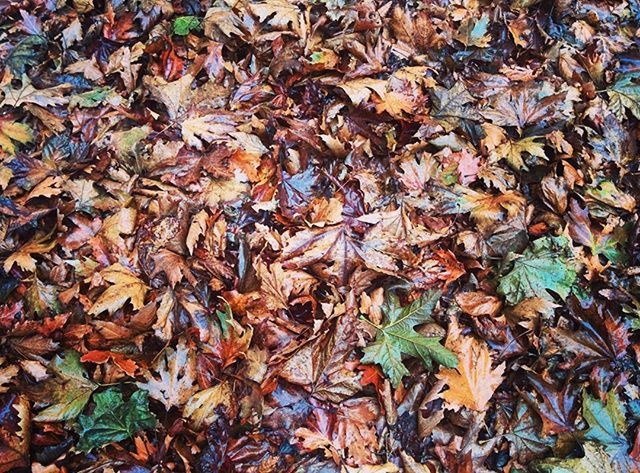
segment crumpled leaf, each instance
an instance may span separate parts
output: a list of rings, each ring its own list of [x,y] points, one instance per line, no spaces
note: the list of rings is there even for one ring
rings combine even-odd
[[[508,259],[512,262],[511,270],[500,278],[498,289],[498,293],[504,296],[509,305],[515,305],[525,299],[533,297],[541,297],[553,301],[552,291],[564,300],[569,294],[577,274],[573,264],[569,241],[565,236],[559,237],[546,237],[535,240],[529,248],[521,255],[511,255]]]
[[[126,402],[122,393],[119,389],[113,387],[94,395],[95,406],[90,415],[79,415],[77,431],[80,438],[78,449],[87,452],[113,442],[117,442],[131,438],[139,431],[154,428],[157,422],[155,416],[150,412],[146,391],[142,390],[135,391]]]
[[[111,314],[122,307],[129,300],[134,309],[140,309],[144,304],[144,298],[148,288],[144,283],[129,270],[117,262],[100,272],[101,277],[106,281],[112,283],[100,296],[89,309],[89,313],[97,315],[106,310]]]

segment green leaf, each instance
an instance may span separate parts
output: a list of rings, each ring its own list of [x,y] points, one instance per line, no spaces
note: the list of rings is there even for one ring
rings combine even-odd
[[[442,87],[435,87],[432,95],[433,107],[431,115],[436,118],[455,117],[459,117],[463,118],[469,115],[467,104],[475,101],[462,82],[457,82],[450,90]]]
[[[407,306],[402,307],[396,295],[392,293],[382,308],[387,320],[385,325],[376,327],[377,332],[376,339],[373,343],[364,349],[363,363],[378,363],[395,387],[401,382],[403,376],[409,373],[402,361],[402,354],[421,358],[427,368],[432,369],[432,360],[448,367],[457,367],[457,357],[441,345],[439,337],[426,337],[416,332],[413,327],[417,325],[432,321],[431,314],[440,296],[440,292],[431,292]]]
[[[191,31],[195,31],[201,29],[201,22],[199,18],[195,16],[181,16],[174,20],[173,28],[173,32],[178,35],[183,36],[188,35]]]
[[[504,436],[510,443],[510,454],[521,462],[525,462],[529,458],[538,456],[546,451],[554,444],[555,440],[554,436],[545,436],[541,434],[541,428],[539,419],[534,415],[525,402],[520,401],[516,407],[511,418],[508,430],[505,432]]]
[[[98,88],[78,94],[71,96],[69,103],[69,107],[72,109],[76,107],[85,108],[94,108],[100,106],[111,94],[116,95],[110,87],[99,87]]]
[[[619,120],[625,119],[625,109],[629,110],[636,118],[640,119],[640,85],[633,82],[633,76],[628,75],[624,75],[617,80],[615,84],[607,90],[610,101],[610,107]]]
[[[34,313],[41,317],[48,315],[51,313],[56,314],[60,312],[60,305],[58,299],[58,294],[55,286],[46,284],[39,280],[36,275],[31,286],[25,295],[25,299],[30,310]]]
[[[616,473],[607,454],[601,447],[592,442],[588,442],[583,445],[584,455],[582,458],[572,459],[556,459],[558,458],[547,459],[537,464],[535,470],[546,473]]]
[[[584,439],[595,441],[601,444],[609,455],[614,456],[618,455],[622,451],[625,455],[628,448],[628,444],[625,437],[625,433],[627,429],[624,408],[614,391],[610,391],[607,395],[605,404],[601,401],[585,393],[583,395],[582,415],[589,426],[588,430],[584,434]]]
[[[91,415],[81,415],[78,419],[78,426],[77,431],[80,437],[78,448],[86,452],[110,443],[132,438],[136,433],[142,430],[154,428],[156,424],[156,417],[149,411],[148,394],[145,390],[138,390],[125,402],[121,391],[115,387],[94,395],[95,407]]]
[[[564,300],[569,294],[572,286],[576,279],[576,272],[574,268],[569,241],[565,236],[545,237],[534,241],[530,247],[526,249],[523,255],[509,255],[509,260],[513,261],[513,265],[508,273],[500,278],[498,289],[498,293],[504,296],[510,305],[515,305],[525,299],[532,297],[540,297],[553,301],[554,297],[548,291],[552,291],[560,296]]]
[[[11,51],[7,57],[5,62],[10,69],[14,76],[18,77],[26,73],[29,68],[38,64],[46,52],[46,45],[49,43],[45,37],[38,35],[30,35],[19,42]]]
[[[53,404],[39,413],[33,420],[40,422],[53,422],[71,420],[80,414],[89,400],[92,393],[99,386],[90,380],[80,361],[80,353],[71,350],[64,353],[64,357],[56,356],[51,363],[51,369],[56,377],[45,384],[45,390],[49,392],[54,400]]]

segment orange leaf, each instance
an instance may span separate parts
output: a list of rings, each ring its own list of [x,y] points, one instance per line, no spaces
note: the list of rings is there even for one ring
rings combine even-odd
[[[458,304],[464,313],[474,316],[495,316],[499,313],[502,306],[500,299],[480,291],[470,292],[460,293],[455,296],[456,303]]]
[[[462,407],[478,411],[484,411],[495,390],[502,381],[505,364],[500,365],[496,369],[492,369],[489,349],[485,344],[472,337],[463,335],[455,319],[450,326],[445,346],[457,354],[459,362],[457,369],[440,368],[437,378],[446,382],[449,389],[440,394],[449,409],[458,410]]]
[[[137,368],[137,364],[133,360],[125,358],[124,354],[109,351],[93,350],[82,356],[80,361],[85,362],[92,362],[98,364],[103,364],[112,361],[128,375],[133,377]]]

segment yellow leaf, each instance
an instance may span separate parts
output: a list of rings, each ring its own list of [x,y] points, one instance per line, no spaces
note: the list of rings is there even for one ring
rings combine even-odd
[[[293,31],[300,36],[301,32],[300,25],[301,27],[300,18],[301,10],[293,3],[286,0],[268,0],[263,3],[253,3],[249,5],[250,10],[254,15],[258,16],[261,22],[269,18],[268,23],[273,26],[288,31],[290,23]]]
[[[4,270],[7,274],[15,263],[24,270],[30,272],[35,272],[36,268],[36,260],[30,255],[35,254],[42,254],[51,250],[56,244],[55,240],[47,242],[48,235],[41,235],[35,237],[24,245],[17,251],[12,254],[5,260],[4,266]]]
[[[146,285],[129,270],[119,263],[112,265],[100,272],[101,277],[114,285],[107,288],[93,305],[89,311],[90,314],[96,315],[106,310],[111,314],[122,307],[129,299],[134,309],[139,310],[144,304],[144,298],[148,289]]]
[[[538,157],[544,159],[548,159],[544,151],[544,144],[535,140],[542,137],[534,136],[517,140],[508,140],[496,149],[494,155],[499,159],[504,158],[515,170],[526,170],[528,169],[523,160],[523,154],[527,153],[532,156]]]
[[[5,120],[0,120],[0,147],[5,151],[11,155],[15,154],[15,147],[14,142],[24,144],[33,141],[33,134],[31,129],[28,125]]]
[[[207,223],[208,215],[205,210],[202,210],[194,216],[190,226],[188,232],[186,239],[186,245],[189,251],[189,254],[193,254],[193,251],[199,239],[205,232],[207,228]]]
[[[438,379],[445,381],[449,388],[440,395],[445,401],[447,407],[458,411],[462,407],[478,411],[484,411],[495,390],[502,381],[505,363],[492,370],[490,353],[486,344],[472,337],[462,335],[456,320],[451,323],[445,345],[448,349],[456,353],[459,361],[456,369],[441,368],[437,375]]]
[[[236,178],[235,179],[221,180],[212,180],[210,183],[208,188],[205,192],[206,203],[211,207],[217,207],[219,204],[235,200],[241,197],[243,193],[247,192],[249,189],[249,185]]]
[[[229,409],[231,408],[232,393],[230,383],[224,382],[220,384],[198,392],[190,398],[184,409],[183,415],[190,419],[194,428],[199,429],[204,425],[210,424],[217,418],[218,414],[216,408],[221,405]]]

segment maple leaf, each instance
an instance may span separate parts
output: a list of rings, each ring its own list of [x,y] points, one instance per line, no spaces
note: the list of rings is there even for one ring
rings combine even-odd
[[[502,435],[510,442],[510,452],[513,458],[517,458],[520,463],[524,464],[528,463],[531,459],[536,458],[553,446],[554,440],[552,436],[547,437],[540,433],[540,423],[533,411],[527,405],[524,401],[518,401],[512,412],[503,406],[499,406],[499,415],[510,415],[506,432]]]
[[[382,311],[385,315],[387,322],[382,325],[372,324],[376,331],[376,340],[364,349],[363,363],[375,363],[379,364],[394,386],[400,385],[403,376],[410,374],[402,362],[402,354],[421,358],[428,369],[432,369],[432,362],[435,361],[445,366],[452,367],[456,366],[457,362],[456,356],[441,345],[439,337],[425,337],[414,330],[414,326],[432,321],[431,314],[440,297],[440,292],[430,292],[406,306],[402,307],[397,296],[392,293],[382,307]]]
[[[266,2],[260,3],[249,3],[249,9],[254,15],[258,16],[261,22],[267,19],[269,24],[280,29],[287,30],[290,23],[294,32],[301,37],[301,25],[300,12],[295,3],[284,0],[267,0]]]
[[[154,269],[151,275],[152,278],[162,272],[166,275],[168,281],[171,287],[175,288],[177,284],[186,278],[188,282],[194,286],[197,284],[197,280],[193,275],[187,264],[182,256],[166,249],[162,249],[155,253],[151,256],[154,262]]]
[[[272,310],[285,309],[289,309],[289,297],[298,295],[309,294],[313,286],[318,282],[312,275],[300,270],[288,270],[284,269],[281,263],[273,263],[268,267],[264,262],[258,261],[256,265],[257,274],[261,280],[261,290],[265,297],[267,306]]]
[[[138,382],[136,386],[147,391],[152,398],[162,402],[167,410],[173,407],[182,407],[198,389],[195,381],[196,371],[196,364],[193,351],[186,344],[182,338],[174,349],[169,346],[160,357],[158,357],[152,368],[160,377],[155,377],[149,371],[145,375],[147,382]]]
[[[0,440],[0,471],[5,472],[9,472],[29,467],[30,423],[29,401],[26,397],[13,394],[0,396],[0,410],[3,414],[2,425]]]
[[[106,281],[113,284],[106,289],[94,303],[89,310],[90,314],[97,315],[106,310],[111,314],[122,307],[129,300],[134,309],[139,310],[144,304],[144,298],[148,288],[144,283],[129,270],[119,263],[116,263],[100,271],[100,276]]]
[[[450,325],[445,345],[447,349],[452,351],[458,358],[457,369],[441,368],[435,376],[446,383],[449,388],[440,394],[449,408],[458,410],[462,407],[478,411],[486,410],[488,403],[496,389],[502,383],[505,367],[504,363],[493,369],[489,350],[486,344],[470,336],[463,336],[455,318]]]
[[[64,358],[56,355],[50,364],[50,368],[56,377],[45,384],[45,389],[52,393],[53,404],[38,413],[33,419],[38,422],[55,422],[75,419],[82,411],[93,393],[99,386],[90,380],[80,361],[80,355],[75,351],[69,350],[64,353]]]
[[[523,155],[526,153],[533,157],[547,159],[544,149],[544,144],[537,141],[540,137],[538,136],[533,136],[515,140],[507,139],[506,142],[497,147],[493,154],[499,159],[505,159],[515,170],[526,170],[528,169],[524,162]]]
[[[297,269],[323,262],[333,264],[326,269],[332,277],[344,284],[356,263],[361,262],[369,268],[383,272],[396,273],[397,267],[393,258],[371,246],[371,243],[363,242],[356,238],[348,225],[342,224],[323,228],[301,231],[287,241],[280,258],[285,269]]]
[[[614,84],[606,90],[609,97],[611,109],[619,120],[624,120],[625,116],[625,109],[630,111],[636,118],[640,119],[640,86],[634,82],[635,76],[631,74],[620,76]]]
[[[15,264],[24,270],[30,272],[36,272],[36,261],[32,255],[35,254],[45,254],[56,246],[56,240],[50,240],[50,235],[41,234],[35,236],[6,259],[3,267],[5,272],[8,273]]]
[[[500,278],[498,289],[498,293],[504,296],[510,305],[515,305],[525,299],[533,297],[540,297],[550,300],[555,300],[549,291],[552,291],[563,299],[566,299],[577,276],[573,263],[569,240],[563,236],[558,237],[546,237],[536,240],[520,256],[512,254],[506,259],[508,264],[512,263],[511,270]]]
[[[199,239],[205,232],[207,228],[208,215],[205,210],[200,210],[193,218],[190,225],[186,239],[186,245],[188,250],[190,254],[193,254],[194,249]]]
[[[474,316],[480,316],[482,315],[493,316],[497,315],[502,307],[501,301],[496,297],[480,291],[475,291],[473,292],[468,292],[460,293],[455,296],[455,300],[464,313]]]
[[[560,389],[554,384],[547,381],[539,376],[529,373],[528,378],[534,389],[542,400],[542,403],[537,401],[535,394],[526,392],[521,393],[526,402],[537,412],[542,421],[542,431],[543,435],[557,434],[574,431],[574,427],[573,422],[576,418],[577,412],[578,389],[569,383],[567,383]]]
[[[181,124],[181,131],[184,142],[198,149],[203,149],[203,142],[209,143],[215,140],[224,139],[228,133],[235,131],[235,126],[229,124],[228,120],[225,116],[211,115],[205,115],[200,117],[193,117],[183,120]]]
[[[190,104],[193,96],[191,92],[191,87],[194,77],[189,74],[185,74],[178,80],[171,82],[165,81],[162,77],[152,76],[146,76],[143,81],[155,99],[165,105],[169,117],[173,120],[178,120]]]
[[[467,105],[475,101],[473,97],[468,91],[463,82],[456,82],[450,90],[442,87],[435,87],[432,95],[433,107],[432,115],[436,118],[442,118],[453,117],[464,118],[469,116],[469,111]]]
[[[544,120],[548,121],[556,117],[560,103],[565,99],[566,94],[562,93],[543,96],[539,87],[531,86],[526,87],[509,89],[508,93],[497,94],[492,102],[492,109],[482,111],[481,114],[486,118],[492,121],[495,125],[516,127],[518,130],[522,130],[527,124],[538,123]]]
[[[323,450],[338,464],[342,463],[341,458],[345,457],[347,464],[364,465],[371,464],[375,461],[374,453],[378,450],[373,422],[378,418],[378,409],[372,398],[355,398],[346,401],[339,406],[336,413],[329,413],[316,409],[308,420],[308,427],[303,427],[296,430],[295,435],[299,440],[302,448],[308,451]]]
[[[90,415],[79,415],[77,431],[80,438],[78,449],[87,452],[112,442],[117,442],[131,438],[139,431],[155,427],[157,421],[155,417],[149,410],[147,392],[143,390],[139,390],[133,393],[129,399],[125,402],[121,391],[116,388],[110,388],[94,396],[95,407]]]
[[[81,357],[80,361],[85,362],[90,362],[98,364],[103,364],[111,361],[128,375],[134,377],[137,367],[136,363],[132,360],[126,357],[124,354],[115,352],[100,350],[92,350]]]
[[[479,229],[484,233],[489,233],[499,221],[511,220],[524,213],[526,198],[517,191],[509,191],[495,195],[470,189],[456,184],[452,190],[440,188],[437,192],[437,196],[440,203],[440,208],[443,213],[452,214],[469,212],[472,218],[477,224]]]
[[[487,34],[488,30],[489,18],[487,14],[483,14],[479,19],[471,18],[466,19],[462,24],[454,38],[466,46],[473,46],[483,48],[488,46],[491,40],[491,36]]]
[[[183,415],[191,420],[193,427],[198,430],[205,426],[215,422],[219,415],[218,407],[221,406],[228,410],[232,408],[233,395],[230,383],[224,382],[217,385],[195,393],[187,402],[184,408]]]
[[[16,148],[14,142],[24,144],[31,142],[34,140],[32,129],[27,125],[22,123],[18,123],[9,119],[4,118],[0,118],[0,148],[11,155],[15,154]]]

